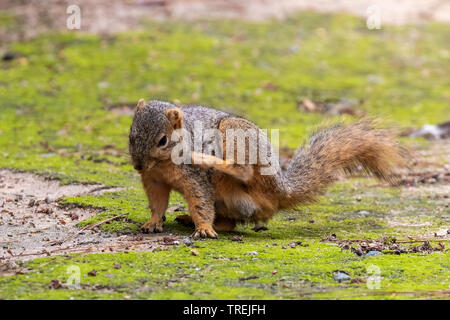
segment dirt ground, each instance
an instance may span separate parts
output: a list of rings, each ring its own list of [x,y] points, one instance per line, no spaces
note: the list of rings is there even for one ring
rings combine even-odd
[[[7,170],[0,170],[0,260],[23,260],[43,256],[73,252],[87,252],[124,251],[132,248],[136,251],[142,250],[149,251],[163,247],[168,241],[163,239],[169,235],[122,235],[100,232],[95,227],[81,228],[75,227],[78,223],[98,213],[100,209],[73,207],[69,208],[58,205],[59,198],[86,195],[97,195],[107,192],[116,191],[120,189],[99,185],[84,185],[80,184],[62,185],[56,180],[49,180],[41,176],[28,173],[15,172]]]
[[[50,30],[66,30],[66,21],[68,17],[66,10],[69,5],[78,4],[81,10],[81,30],[102,34],[106,34],[138,28],[142,21],[149,20],[181,19],[185,20],[223,18],[241,18],[247,20],[261,20],[273,18],[282,19],[296,12],[304,10],[310,10],[327,13],[338,12],[345,12],[362,17],[366,17],[374,11],[369,7],[374,6],[379,11],[381,25],[396,25],[411,24],[432,21],[450,22],[450,0],[404,0],[400,1],[380,0],[320,0],[316,1],[300,0],[249,0],[245,1],[235,0],[101,0],[97,1],[83,0],[74,1],[68,0],[48,0],[44,1],[34,0],[5,0],[0,3],[0,10],[4,10],[17,18],[19,22],[13,32],[6,29],[0,31],[0,39],[22,40]]]

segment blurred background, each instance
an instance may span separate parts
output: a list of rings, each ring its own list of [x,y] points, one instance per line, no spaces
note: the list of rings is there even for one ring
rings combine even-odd
[[[450,1],[434,0],[373,1],[359,0],[344,1],[264,0],[233,1],[208,0],[13,1],[3,0],[0,4],[0,52],[1,58],[0,99],[1,166],[25,168],[102,181],[104,171],[120,173],[131,170],[126,155],[128,130],[136,101],[141,98],[167,100],[177,104],[201,104],[228,111],[247,117],[263,128],[280,128],[280,143],[287,156],[318,124],[343,118],[350,121],[363,116],[380,116],[385,126],[397,126],[408,143],[424,144],[420,137],[442,141],[448,134],[450,111]],[[438,149],[448,151],[448,144],[441,144]]]

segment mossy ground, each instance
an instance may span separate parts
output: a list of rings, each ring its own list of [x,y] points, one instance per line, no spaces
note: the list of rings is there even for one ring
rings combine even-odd
[[[31,171],[59,178],[65,183],[86,182],[127,187],[124,191],[102,195],[67,198],[64,202],[105,208],[105,212],[87,222],[99,221],[111,214],[128,212],[128,222],[114,222],[103,226],[104,231],[138,233],[139,225],[149,217],[145,196],[126,156],[127,136],[131,118],[110,112],[108,106],[136,101],[141,98],[204,104],[245,116],[264,128],[280,128],[280,145],[295,148],[319,123],[330,119],[318,114],[307,114],[297,111],[297,102],[304,98],[323,100],[342,98],[364,100],[362,107],[367,114],[387,117],[390,124],[406,127],[438,122],[449,117],[450,81],[450,25],[430,23],[418,26],[386,27],[382,30],[367,30],[364,21],[344,15],[324,15],[307,12],[280,22],[250,23],[238,21],[201,21],[192,23],[170,22],[147,24],[144,31],[133,31],[104,37],[79,33],[44,34],[30,41],[2,44],[18,58],[1,62],[0,95],[0,167]],[[450,215],[441,202],[423,197],[402,197],[401,189],[375,186],[375,180],[353,179],[333,185],[319,203],[281,213],[268,225],[269,231],[256,233],[243,226],[233,233],[222,233],[219,240],[196,241],[199,256],[193,256],[185,245],[173,246],[168,251],[56,256],[25,262],[31,273],[0,278],[0,299],[74,298],[79,299],[107,298],[198,299],[399,298],[447,297],[450,286],[450,254],[446,252],[361,257],[319,240],[333,232],[343,238],[380,238],[384,235],[404,236],[427,234],[449,224]],[[370,264],[380,269],[381,289],[369,289],[365,283],[339,283],[333,280],[333,270],[345,270],[353,277],[365,279]],[[81,289],[48,289],[52,279],[68,280],[67,266],[78,265],[81,270]],[[188,235],[193,231],[174,223],[175,213],[169,213],[165,227],[173,233]],[[413,220],[420,227],[388,224],[395,212],[395,219],[406,222]],[[302,241],[310,246],[282,249],[292,241]],[[236,234],[243,235],[243,243],[233,242],[227,239]],[[171,203],[184,201],[179,195],[173,193]],[[0,24],[12,25],[7,16],[2,16]],[[94,278],[86,274],[93,269],[99,271]],[[238,279],[250,276],[259,277],[245,282]],[[104,152],[106,146],[113,147],[116,153]],[[251,251],[257,251],[259,255],[247,255]]]

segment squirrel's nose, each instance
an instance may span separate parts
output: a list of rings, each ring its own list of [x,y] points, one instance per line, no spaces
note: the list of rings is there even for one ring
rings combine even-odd
[[[142,164],[138,163],[140,164],[135,164],[134,166],[135,170],[140,171],[144,168],[143,167]]]

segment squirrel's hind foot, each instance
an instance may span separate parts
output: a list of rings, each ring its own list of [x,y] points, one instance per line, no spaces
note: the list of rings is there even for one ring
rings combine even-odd
[[[192,236],[194,239],[203,238],[212,238],[216,239],[218,238],[218,234],[215,231],[212,226],[205,225],[202,225],[198,226]]]
[[[163,232],[163,222],[165,219],[160,220],[162,221],[155,222],[151,219],[145,223],[141,228],[141,231],[144,233],[159,233]]]

